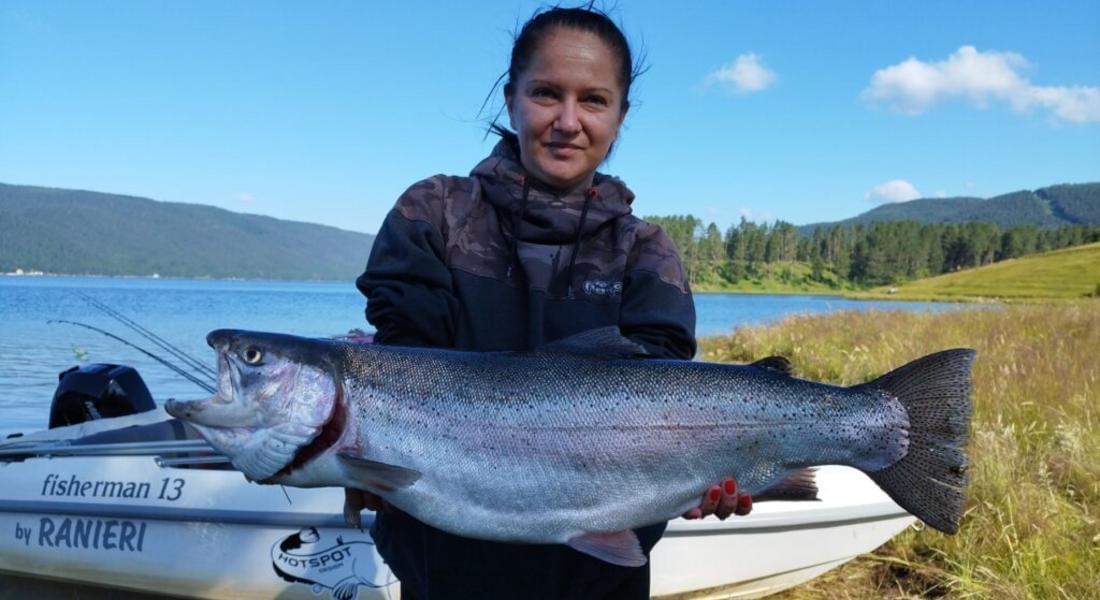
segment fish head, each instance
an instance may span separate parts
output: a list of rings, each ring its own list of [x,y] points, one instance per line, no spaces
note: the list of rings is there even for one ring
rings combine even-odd
[[[187,401],[170,400],[165,407],[169,414],[191,424],[217,450],[228,456],[234,465],[251,480],[262,481],[270,478],[292,462],[300,449],[310,444],[332,417],[341,392],[338,376],[335,343],[325,340],[302,338],[288,335],[234,330],[216,330],[207,335],[207,343],[217,352],[218,372],[216,393],[209,398]]]

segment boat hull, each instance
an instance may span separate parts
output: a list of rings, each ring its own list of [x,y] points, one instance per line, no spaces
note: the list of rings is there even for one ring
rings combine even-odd
[[[248,484],[238,472],[200,469],[166,469],[155,466],[151,457],[76,457],[55,459],[35,459],[0,466],[0,570],[27,576],[63,578],[87,584],[202,598],[317,598],[316,594],[358,588],[358,598],[396,598],[396,580],[375,551],[369,533],[346,527],[340,514],[343,498],[341,489],[301,490]]]

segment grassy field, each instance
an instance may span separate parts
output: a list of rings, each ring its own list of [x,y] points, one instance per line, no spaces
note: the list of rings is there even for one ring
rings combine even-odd
[[[843,384],[861,383],[916,357],[945,348],[965,346],[979,350],[973,373],[974,417],[970,445],[972,483],[959,534],[950,537],[927,528],[907,531],[877,551],[779,597],[791,600],[814,598],[1100,598],[1100,299],[1052,305],[1018,305],[1001,308],[940,313],[872,312],[793,317],[773,326],[741,328],[731,335],[703,341],[704,360],[746,362],[777,353],[789,357],[799,377]]]
[[[896,292],[890,295],[889,288],[879,288],[857,296],[901,299],[938,300],[967,300],[983,298],[1017,300],[1052,299],[1078,299],[1091,295],[1100,295],[1100,242],[1027,257],[1004,261],[982,267],[915,281],[895,286]]]
[[[857,291],[859,288],[828,270],[822,272],[819,279],[812,278],[812,269],[808,263],[791,261],[757,265],[757,270],[755,274],[732,283],[713,274],[703,281],[693,281],[691,285],[694,292],[709,293],[715,292],[730,293],[803,294],[837,294],[845,292]]]

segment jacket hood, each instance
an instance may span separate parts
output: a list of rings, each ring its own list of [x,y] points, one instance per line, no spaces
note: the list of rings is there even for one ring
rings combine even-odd
[[[586,238],[608,222],[631,213],[631,203],[635,196],[620,179],[597,172],[590,188],[574,190],[564,194],[550,189],[534,178],[529,176],[523,167],[513,146],[505,140],[501,140],[489,156],[472,169],[471,175],[479,180],[484,192],[483,197],[509,220],[522,220],[519,237],[521,241],[543,244],[560,244],[571,243],[579,237]]]

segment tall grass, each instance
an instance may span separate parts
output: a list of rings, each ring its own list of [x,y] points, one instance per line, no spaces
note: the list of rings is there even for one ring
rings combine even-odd
[[[1058,305],[1020,306],[939,313],[877,312],[846,312],[823,316],[795,316],[773,326],[740,328],[731,335],[703,340],[704,360],[744,362],[775,354],[789,357],[799,377],[848,385],[863,382],[921,355],[951,347],[974,347],[979,353],[973,369],[974,419],[969,447],[972,483],[959,533],[950,537],[927,528],[907,531],[876,552],[786,594],[784,598],[977,597],[1016,598],[1100,598],[1100,300]]]

